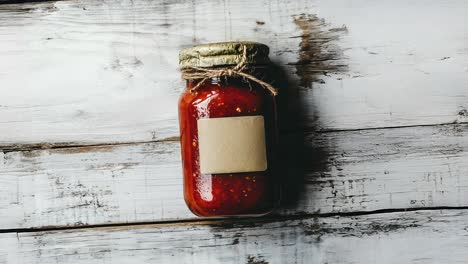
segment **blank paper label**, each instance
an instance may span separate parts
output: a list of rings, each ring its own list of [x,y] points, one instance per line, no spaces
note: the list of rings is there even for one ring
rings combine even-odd
[[[200,167],[202,174],[227,173],[265,171],[267,167],[264,120],[263,116],[244,116],[242,117],[212,118],[208,119],[199,119],[197,122],[198,128]]]

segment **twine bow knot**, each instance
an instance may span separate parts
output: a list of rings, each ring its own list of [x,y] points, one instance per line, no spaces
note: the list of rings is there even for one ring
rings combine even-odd
[[[264,88],[268,90],[275,96],[278,94],[278,90],[268,83],[261,80],[257,78],[250,74],[244,72],[247,65],[247,49],[245,45],[242,45],[243,53],[240,61],[235,67],[231,68],[219,68],[215,69],[196,67],[190,67],[186,69],[182,72],[182,78],[186,80],[190,80],[201,79],[195,86],[190,89],[191,92],[195,91],[205,82],[209,79],[213,78],[226,76],[231,77],[240,76],[259,84]]]

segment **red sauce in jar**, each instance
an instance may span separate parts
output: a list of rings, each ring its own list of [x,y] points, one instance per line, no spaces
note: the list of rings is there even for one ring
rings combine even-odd
[[[211,79],[192,92],[188,90],[196,85],[197,81],[187,81],[187,88],[182,94],[179,101],[179,113],[184,181],[184,198],[189,208],[195,215],[208,217],[215,216],[263,215],[273,210],[279,201],[277,180],[274,174],[275,169],[274,154],[277,134],[276,121],[276,108],[274,98],[269,92],[259,85],[240,78],[224,77]],[[268,170],[260,172],[229,173],[221,174],[202,174],[200,170],[198,141],[197,120],[201,118],[212,118],[246,116],[255,116],[262,115],[265,121],[265,137],[267,150]]]

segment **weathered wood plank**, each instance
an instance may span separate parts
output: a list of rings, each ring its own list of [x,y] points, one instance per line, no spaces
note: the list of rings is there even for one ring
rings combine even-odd
[[[290,80],[285,114],[293,121],[284,125],[288,129],[298,126],[319,130],[367,128],[468,121],[468,88],[468,51],[466,47],[468,1],[454,1],[378,1],[372,4],[364,0],[349,2],[345,0],[333,1],[304,0],[294,1],[237,1],[207,0],[195,1],[103,1],[81,0],[0,6],[0,144],[14,144],[71,142],[80,143],[148,141],[178,136],[176,109],[178,95],[183,86],[177,68],[177,54],[179,49],[196,43],[242,39],[264,42],[271,46],[272,58]]]
[[[282,138],[286,203],[279,213],[285,215],[308,213],[330,213],[368,211],[392,208],[422,208],[448,206],[468,206],[468,166],[468,124],[322,133],[292,134]],[[0,153],[0,216],[0,227],[4,229],[54,226],[141,222],[193,218],[182,200],[182,179],[178,142],[156,142],[150,143],[24,151]]]
[[[134,222],[155,219],[170,219],[191,216],[182,201],[181,174],[178,142],[160,143],[114,146],[87,147],[45,150],[25,152],[12,152],[4,154],[0,172],[1,185],[7,187],[0,193],[0,215],[4,216],[0,222],[2,228],[14,227],[19,219],[23,227],[58,225],[68,224],[75,225],[116,222]]]
[[[329,217],[325,218],[273,221],[258,220],[221,222],[211,222],[195,225],[157,225],[83,229],[74,230],[0,234],[0,263],[113,263],[245,263],[250,264],[273,263],[341,263],[345,264],[358,263],[435,263],[465,263],[468,244],[466,226],[468,215],[466,210],[445,210],[382,214],[376,214],[353,217]]]

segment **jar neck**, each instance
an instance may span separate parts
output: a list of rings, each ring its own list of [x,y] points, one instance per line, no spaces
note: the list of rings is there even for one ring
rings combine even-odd
[[[204,84],[227,85],[249,86],[250,87],[259,85],[252,81],[240,76],[223,76],[219,77],[215,77],[207,79]],[[268,82],[270,81],[268,77],[268,72],[267,68],[263,67],[264,68],[257,68],[250,70],[244,72],[255,77],[261,80]],[[197,85],[203,79],[195,79],[193,80],[187,80],[186,84],[187,88],[191,88]]]
[[[228,77],[224,76],[222,77],[217,77],[211,78],[205,81],[200,87],[201,89],[205,86],[215,85],[217,86],[232,85],[242,87],[246,86],[247,87],[255,86],[256,84],[242,77]],[[187,80],[186,85],[188,89],[195,87],[199,82],[204,81],[201,79],[196,79],[192,80]]]

